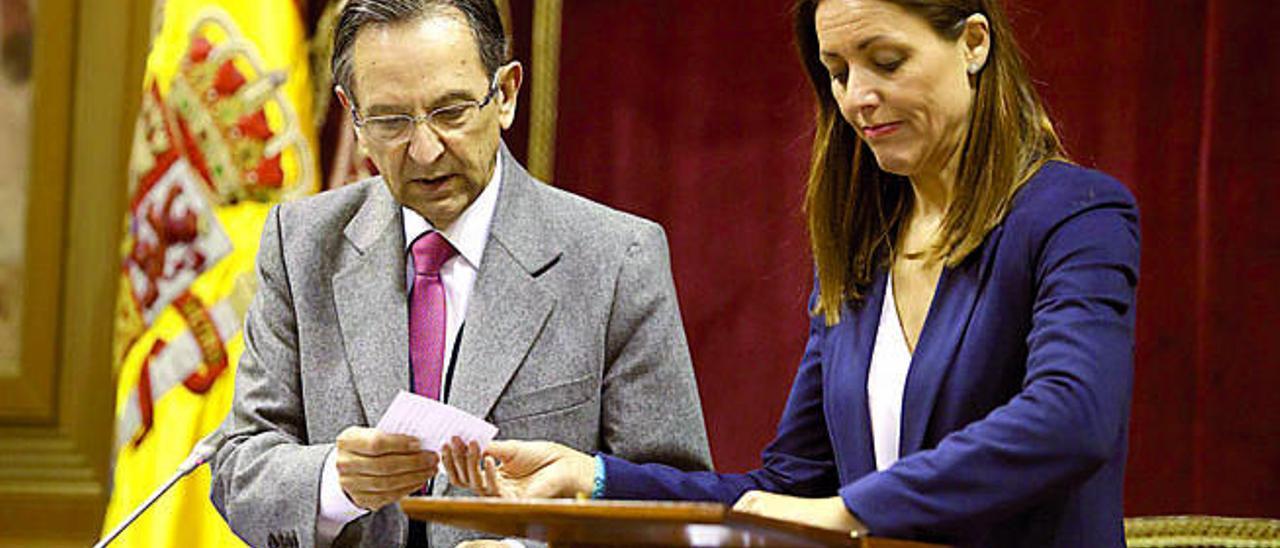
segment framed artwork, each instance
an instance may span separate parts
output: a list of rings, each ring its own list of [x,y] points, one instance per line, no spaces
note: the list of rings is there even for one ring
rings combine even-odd
[[[19,372],[23,333],[22,324],[26,267],[27,231],[30,173],[32,106],[33,22],[30,0],[1,0],[0,5],[0,375],[14,375]]]

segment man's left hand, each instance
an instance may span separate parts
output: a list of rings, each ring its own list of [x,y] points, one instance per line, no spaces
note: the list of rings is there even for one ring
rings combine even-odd
[[[848,511],[841,497],[815,498],[804,498],[759,491],[748,491],[733,506],[734,511],[746,513],[828,529],[865,534],[868,529]]]

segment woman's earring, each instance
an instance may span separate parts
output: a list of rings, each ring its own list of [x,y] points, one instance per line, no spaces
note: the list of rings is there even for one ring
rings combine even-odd
[[[981,68],[981,64],[977,62],[973,62],[968,65],[967,70],[968,74],[975,75],[979,72]]]

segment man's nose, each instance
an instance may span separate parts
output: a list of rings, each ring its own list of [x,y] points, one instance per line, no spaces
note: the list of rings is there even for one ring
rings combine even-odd
[[[413,126],[409,137],[408,152],[410,158],[420,165],[427,165],[433,163],[444,153],[445,146],[440,135],[424,121],[418,121]]]

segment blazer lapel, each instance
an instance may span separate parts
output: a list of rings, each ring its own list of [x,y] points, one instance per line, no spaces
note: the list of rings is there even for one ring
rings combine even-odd
[[[909,368],[904,395],[899,455],[906,455],[922,449],[936,397],[967,331],[975,305],[984,286],[992,255],[1002,231],[1002,225],[992,230],[981,247],[956,267],[943,269],[914,354]]]
[[[854,329],[855,363],[859,365],[853,369],[852,385],[856,391],[856,403],[851,410],[853,414],[852,421],[857,451],[850,468],[856,472],[851,476],[855,478],[863,474],[875,471],[876,466],[867,389],[867,385],[870,363],[879,326],[884,299],[887,276],[886,272],[882,271],[876,275],[866,295],[866,300],[851,312],[846,308],[846,312],[855,320]]]
[[[354,249],[339,266],[333,278],[334,298],[346,355],[368,426],[379,419],[398,391],[409,387],[407,300],[405,286],[405,260],[403,226],[400,220],[400,208],[382,182],[378,181],[344,232]]]
[[[452,385],[448,397],[449,403],[476,416],[486,417],[541,332],[556,303],[556,297],[540,285],[536,279],[554,265],[561,253],[553,233],[543,224],[536,181],[524,171],[503,144],[501,152],[504,166],[500,192],[482,262],[469,304]]]

